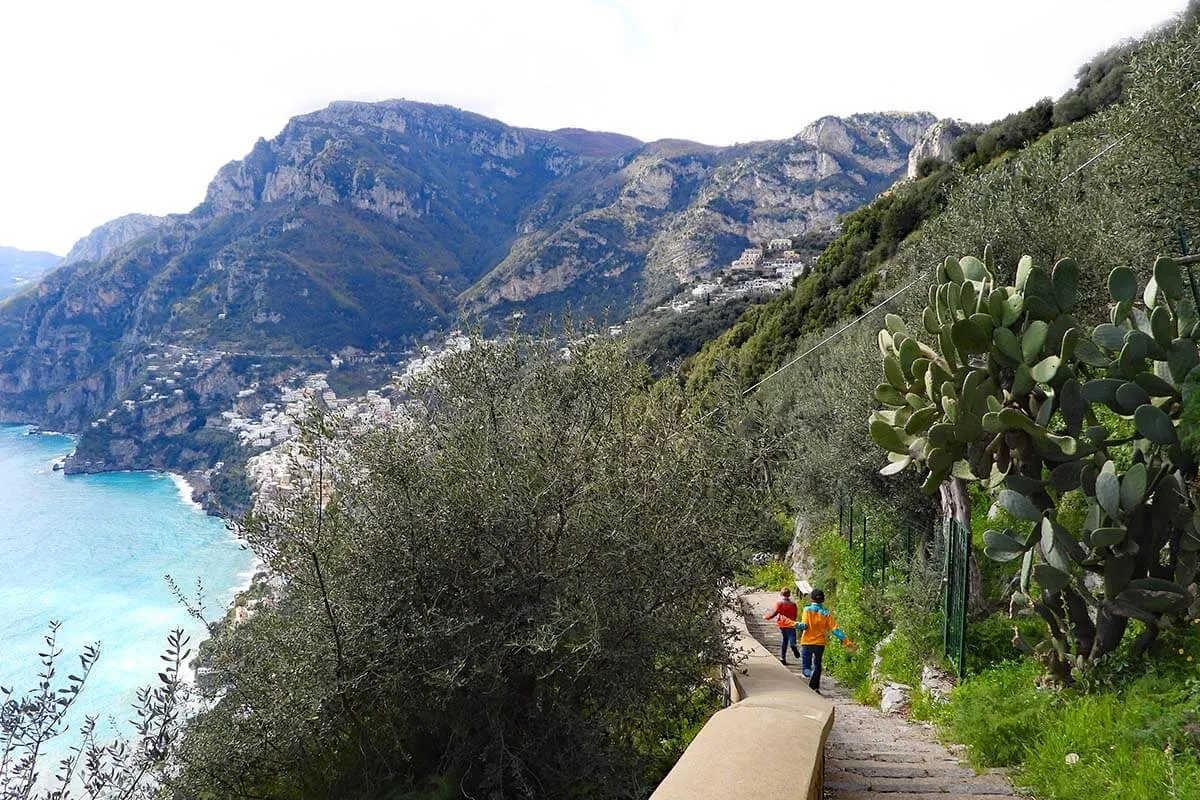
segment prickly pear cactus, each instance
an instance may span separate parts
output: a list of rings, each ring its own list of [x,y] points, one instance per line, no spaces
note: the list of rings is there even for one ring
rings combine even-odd
[[[1018,265],[1015,286],[999,286],[990,265],[970,256],[943,263],[930,290],[919,333],[910,332],[899,317],[890,314],[879,336],[885,379],[875,393],[884,408],[871,416],[870,435],[890,456],[884,475],[913,466],[926,471],[926,492],[953,478],[986,482],[999,506],[1025,525],[985,533],[985,554],[998,561],[1022,560],[1014,606],[1029,608],[1045,620],[1051,635],[1041,653],[1054,672],[1069,680],[1071,668],[1111,651],[1120,643],[1130,617],[1145,622],[1151,635],[1195,602],[1200,530],[1192,488],[1197,466],[1179,439],[1184,390],[1200,382],[1196,311],[1176,262],[1160,257],[1148,285],[1140,292],[1133,270],[1116,268],[1107,281],[1113,302],[1110,321],[1087,332],[1071,314],[1078,296],[1079,267],[1067,258],[1048,270],[1024,256]],[[1087,506],[1082,524],[1060,521],[1060,506],[1073,494]]]

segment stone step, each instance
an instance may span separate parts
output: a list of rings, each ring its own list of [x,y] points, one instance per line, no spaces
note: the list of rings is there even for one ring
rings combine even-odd
[[[978,775],[974,770],[963,766],[952,760],[897,763],[882,763],[870,760],[827,759],[827,769],[870,777],[898,777],[974,778]]]
[[[986,795],[982,796],[978,795],[942,793],[884,793],[869,791],[855,791],[831,793],[827,791],[825,797],[829,800],[1025,800],[1017,795]]]
[[[827,751],[828,760],[832,762],[845,763],[865,762],[870,763],[923,763],[938,764],[943,763],[955,766],[959,765],[958,761],[948,754],[942,753],[921,753],[906,751],[897,752],[893,751],[847,749],[830,747]]]
[[[849,792],[869,792],[894,795],[897,800],[902,797],[906,800],[913,794],[955,794],[987,798],[999,796],[1012,797],[1012,790],[1007,782],[994,776],[978,776],[970,778],[906,777],[869,777],[853,773],[834,771],[828,768],[824,779],[826,792],[841,800]]]
[[[828,744],[827,753],[840,755],[844,752],[850,754],[866,751],[873,752],[903,752],[948,754],[945,749],[931,743],[896,737],[858,737],[846,740],[839,740],[831,738]]]

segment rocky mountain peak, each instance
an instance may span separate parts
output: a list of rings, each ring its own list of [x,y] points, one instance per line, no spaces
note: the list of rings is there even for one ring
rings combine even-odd
[[[102,224],[77,241],[63,259],[60,265],[66,265],[81,261],[97,262],[105,258],[116,250],[148,233],[166,222],[168,217],[134,213],[122,216]]]
[[[274,140],[259,140],[247,158],[224,165],[210,185],[202,209],[215,216],[248,211],[262,204],[289,201],[327,205],[343,203],[379,214],[394,222],[424,214],[433,197],[447,188],[435,186],[437,176],[465,165],[485,175],[487,182],[519,182],[531,173],[562,175],[577,169],[582,161],[612,158],[640,146],[639,140],[615,134],[568,129],[551,132],[510,127],[496,120],[448,106],[393,100],[375,103],[336,102],[319,111],[292,119]],[[469,187],[486,195],[493,190],[481,185]]]
[[[806,126],[795,138],[831,155],[862,155],[887,153],[891,155],[906,153],[936,118],[926,112],[885,112],[852,115],[848,117],[825,116]]]

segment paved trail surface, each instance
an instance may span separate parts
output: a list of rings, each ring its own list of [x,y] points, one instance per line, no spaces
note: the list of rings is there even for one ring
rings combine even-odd
[[[951,751],[936,741],[929,726],[912,723],[856,702],[827,671],[822,677],[821,693],[836,703],[835,720],[826,749],[825,797],[829,800],[1015,800],[1026,797],[1015,792],[1008,779],[998,771],[981,774],[961,763]],[[780,636],[773,621],[763,621],[762,616],[774,606],[775,593],[753,593],[745,596],[746,621],[752,635],[773,653],[778,653]],[[804,681],[799,664],[789,655],[788,669]]]

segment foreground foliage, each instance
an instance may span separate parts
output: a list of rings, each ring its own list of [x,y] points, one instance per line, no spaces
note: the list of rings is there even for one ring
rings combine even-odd
[[[1200,539],[1190,487],[1196,475],[1196,461],[1182,446],[1177,428],[1185,392],[1200,379],[1196,312],[1179,268],[1171,259],[1160,258],[1143,293],[1129,268],[1114,269],[1108,282],[1113,302],[1110,322],[1086,330],[1071,316],[1078,299],[1079,266],[1063,258],[1051,272],[1023,258],[1014,287],[999,285],[988,263],[970,257],[946,260],[929,292],[920,335],[934,343],[927,346],[893,314],[879,335],[886,379],[875,391],[885,410],[872,414],[871,435],[889,454],[888,475],[915,464],[925,471],[924,490],[930,493],[948,481],[985,481],[1015,525],[985,533],[986,555],[1000,562],[1022,559],[1013,608],[1029,607],[1047,623],[1047,639],[1036,647],[1022,642],[1059,680],[1073,680],[1072,671],[1114,652],[1133,618],[1146,624],[1135,648],[1142,652],[1163,628],[1179,624],[1196,598],[1188,589],[1196,580]]]
[[[188,638],[179,628],[170,633],[161,659],[165,662],[157,684],[138,689],[132,709],[136,718],[131,739],[101,740],[95,716],[85,716],[80,722],[76,704],[100,655],[99,644],[83,647],[78,668],[63,665],[63,651],[56,642],[60,623],[52,621],[42,643],[35,688],[18,692],[14,687],[0,686],[0,800],[121,800],[156,797],[168,770],[168,756],[181,731],[182,721],[189,693],[181,671],[191,655]],[[51,766],[55,751],[62,757]]]
[[[1032,662],[1008,662],[991,668],[956,690],[950,704],[937,712],[938,721],[949,736],[970,746],[970,759],[980,768],[999,766],[1016,767],[1015,778],[1041,800],[1074,800],[1083,797],[1111,800],[1127,798],[1190,798],[1200,795],[1200,732],[1195,711],[1200,701],[1200,684],[1184,655],[1159,665],[1155,670],[1124,682],[1119,686],[1105,685],[1089,693],[1035,687],[1037,668]],[[1200,644],[1194,636],[1184,652],[1200,650]]]
[[[246,535],[283,585],[276,602],[212,644],[205,684],[216,706],[191,723],[181,755],[181,792],[195,797],[645,797],[713,705],[712,668],[728,659],[721,623],[722,586],[768,519],[760,519],[752,438],[697,421],[671,386],[649,387],[648,375],[615,345],[584,337],[562,352],[554,341],[518,337],[504,344],[475,343],[470,351],[442,362],[412,391],[411,424],[361,433],[346,446],[328,430],[310,437],[310,467],[286,504],[250,522]]]

